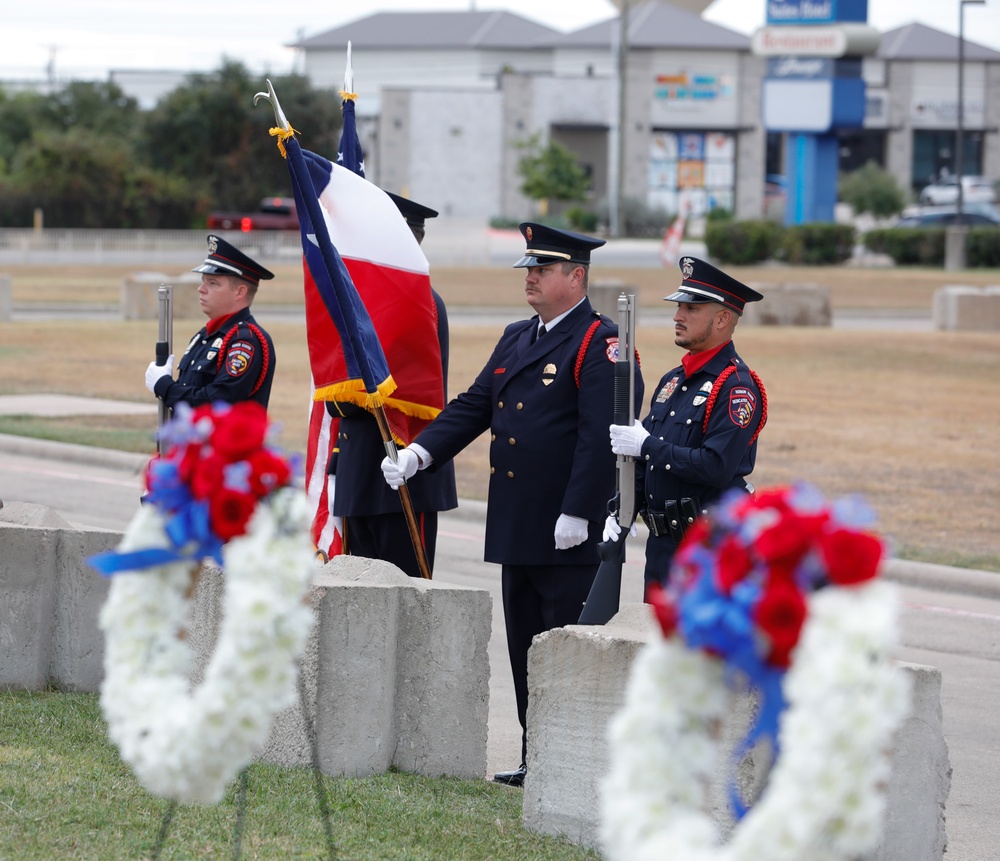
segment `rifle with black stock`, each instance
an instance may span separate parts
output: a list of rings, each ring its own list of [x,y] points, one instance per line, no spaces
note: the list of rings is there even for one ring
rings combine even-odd
[[[629,455],[617,455],[617,491],[609,506],[609,513],[616,513],[622,532],[617,539],[598,543],[598,551],[602,561],[578,622],[579,624],[596,625],[605,624],[619,611],[622,569],[625,558],[625,546],[627,535],[635,515],[635,459]],[[631,425],[635,415],[635,295],[622,292],[617,301],[619,320],[619,349],[614,371],[614,424]]]
[[[172,298],[172,286],[161,284],[158,288],[157,294],[158,300],[158,338],[155,349],[155,361],[157,366],[165,366],[171,353],[173,339],[172,335],[173,321]],[[158,429],[161,430],[170,417],[169,409],[161,398],[158,403]],[[161,442],[158,434],[157,445],[157,451],[162,454],[161,447]]]

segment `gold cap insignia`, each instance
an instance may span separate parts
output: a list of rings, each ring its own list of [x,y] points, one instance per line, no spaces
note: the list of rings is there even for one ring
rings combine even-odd
[[[525,230],[526,239],[530,241],[531,239],[532,241],[533,234],[532,229],[529,225]]]

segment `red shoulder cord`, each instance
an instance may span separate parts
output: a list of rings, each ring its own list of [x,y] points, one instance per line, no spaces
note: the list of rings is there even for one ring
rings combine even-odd
[[[714,384],[708,399],[701,432],[706,433],[710,417],[724,382],[730,375],[738,370],[736,365],[730,365],[719,375]],[[748,446],[753,444],[761,432],[767,420],[767,395],[762,382],[757,374],[752,369],[746,368],[751,377],[758,387],[761,394],[762,406],[761,420],[754,434],[750,440]]]
[[[580,386],[580,375],[583,362],[588,349],[595,333],[603,320],[599,319],[591,324],[584,336],[577,357],[574,369],[574,379],[578,390]],[[636,364],[641,367],[639,355],[637,349],[635,352]]]
[[[260,376],[250,393],[250,397],[258,392],[266,378],[271,358],[269,346],[266,338],[258,326],[252,323],[244,324],[256,335],[261,345],[263,360]],[[237,323],[229,331],[224,338],[218,353],[217,374],[222,368],[225,354],[232,339],[237,333],[241,324]]]

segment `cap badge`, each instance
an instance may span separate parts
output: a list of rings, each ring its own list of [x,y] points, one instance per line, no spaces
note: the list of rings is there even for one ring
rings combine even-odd
[[[694,273],[694,266],[691,258],[684,258],[681,262],[681,267],[682,273],[685,279],[688,279],[692,277]]]
[[[216,253],[218,246],[218,241],[216,236],[210,236],[208,240],[208,250],[210,255]]]
[[[526,237],[527,240],[531,241],[533,236],[532,228],[529,225],[526,229],[525,233]]]

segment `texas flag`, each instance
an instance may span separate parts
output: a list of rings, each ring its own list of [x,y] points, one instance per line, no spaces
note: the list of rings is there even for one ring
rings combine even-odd
[[[336,541],[335,523],[319,523],[321,499],[331,491],[325,480],[324,444],[330,446],[336,431],[315,412],[325,400],[349,401],[371,409],[382,404],[393,438],[402,445],[408,444],[443,408],[443,381],[436,311],[431,292],[428,261],[393,201],[380,189],[352,171],[301,148],[293,137],[286,142],[300,222],[306,264],[304,275],[307,338],[316,404],[310,419],[310,438],[307,453],[307,493],[315,503],[314,542],[330,556],[326,539]]]

